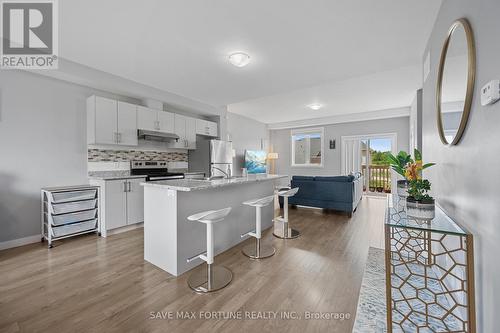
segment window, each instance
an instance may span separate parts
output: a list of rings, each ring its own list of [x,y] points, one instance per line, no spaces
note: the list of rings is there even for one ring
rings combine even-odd
[[[314,128],[316,129],[298,130],[294,130],[291,134],[292,166],[302,166],[323,167],[323,153],[324,147],[323,140],[324,128]]]

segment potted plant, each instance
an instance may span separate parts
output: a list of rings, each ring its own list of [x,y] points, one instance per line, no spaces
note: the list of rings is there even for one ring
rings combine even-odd
[[[376,189],[375,182],[371,180],[369,183],[369,191],[371,192],[375,192]]]
[[[434,165],[434,163],[423,164],[421,152],[415,148],[414,155],[414,159],[407,164],[405,170],[405,177],[408,182],[408,195],[406,199],[407,215],[410,217],[414,218],[418,221],[429,221],[433,219],[435,215],[435,200],[428,193],[431,188],[431,183],[426,179],[422,179],[422,171],[425,169]]]
[[[404,151],[400,151],[396,156],[390,153],[387,155],[390,162],[391,168],[400,175],[406,179],[397,181],[397,192],[400,197],[408,197],[408,182],[406,178],[406,169],[407,165],[413,161],[410,155]]]

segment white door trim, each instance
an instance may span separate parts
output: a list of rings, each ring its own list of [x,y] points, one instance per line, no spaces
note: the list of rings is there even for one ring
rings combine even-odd
[[[341,136],[341,168],[342,174],[345,174],[345,153],[344,155],[345,144],[347,140],[362,140],[375,139],[373,138],[380,139],[391,139],[391,150],[392,154],[397,155],[397,132],[390,132],[388,133],[380,133],[361,135]],[[391,171],[391,192],[396,194],[397,188],[397,177],[395,172]]]

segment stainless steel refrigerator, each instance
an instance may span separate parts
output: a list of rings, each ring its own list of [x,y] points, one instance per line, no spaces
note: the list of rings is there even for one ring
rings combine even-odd
[[[217,176],[231,176],[233,171],[233,151],[232,142],[217,140],[210,140],[200,137],[197,141],[197,149],[189,151],[189,172],[204,172],[206,177]]]

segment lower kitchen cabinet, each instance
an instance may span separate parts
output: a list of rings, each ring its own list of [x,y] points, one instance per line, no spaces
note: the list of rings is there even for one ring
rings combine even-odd
[[[100,212],[101,216],[101,233],[105,238],[107,231],[143,222],[144,220],[144,194],[143,187],[139,184],[145,181],[145,178],[134,178],[132,179],[107,180],[91,179],[90,184],[101,186],[101,208]]]
[[[128,181],[128,191],[126,192],[127,200],[127,224],[134,224],[144,222],[144,192],[143,187],[139,184],[145,181],[145,179],[132,179]]]

